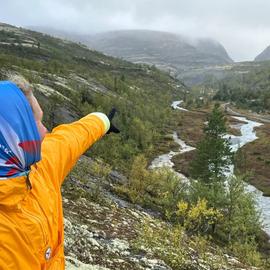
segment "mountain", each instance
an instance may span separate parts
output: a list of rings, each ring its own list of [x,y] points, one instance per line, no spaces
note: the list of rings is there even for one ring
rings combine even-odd
[[[267,48],[254,59],[254,61],[265,61],[270,60],[270,46],[267,47]]]
[[[145,30],[124,30],[101,33],[93,35],[82,35],[74,33],[69,33],[49,28],[33,26],[30,28],[44,33],[74,41],[81,42],[91,48],[109,55],[124,59],[136,63],[145,63],[150,65],[154,65],[160,69],[168,72],[172,75],[182,80],[189,85],[200,83],[210,76],[217,78],[222,78],[224,72],[233,62],[224,48],[221,44],[214,40],[205,38],[203,39],[192,39],[175,34],[166,32]]]
[[[173,33],[145,30],[122,30],[97,34],[89,37],[85,42],[91,47],[97,50],[113,56],[120,57],[129,61],[137,63],[143,63],[152,64],[164,69],[181,71],[188,68],[197,67],[228,64],[233,62],[222,45],[215,41],[210,39],[202,39],[192,40]]]

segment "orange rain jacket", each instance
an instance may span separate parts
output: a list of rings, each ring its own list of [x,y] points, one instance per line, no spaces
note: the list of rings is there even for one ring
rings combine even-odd
[[[99,113],[93,113],[73,123],[61,125],[57,127],[50,133],[46,135],[42,143],[41,152],[42,160],[31,166],[31,171],[29,175],[29,179],[32,185],[32,189],[27,188],[25,176],[18,177],[0,181],[0,270],[65,270],[64,251],[63,243],[64,239],[62,202],[61,191],[61,186],[65,177],[70,171],[78,159],[89,147],[106,133],[109,128],[110,123],[106,115]]]

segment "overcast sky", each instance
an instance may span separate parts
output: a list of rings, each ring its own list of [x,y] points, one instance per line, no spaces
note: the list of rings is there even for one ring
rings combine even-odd
[[[42,0],[0,0],[1,12],[0,21],[19,26],[44,26],[62,30],[86,34],[111,30],[126,29],[147,29],[168,31],[195,37],[209,37],[217,40],[225,47],[231,57],[236,61],[252,60],[263,50],[270,44],[270,0],[157,0]]]

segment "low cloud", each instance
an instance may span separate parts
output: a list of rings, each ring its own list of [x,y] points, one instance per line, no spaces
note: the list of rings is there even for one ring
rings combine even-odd
[[[23,1],[17,0],[7,1],[1,0],[2,17],[1,21],[20,26],[42,26],[82,34],[89,34],[111,30],[126,29],[147,29],[167,31],[181,34],[193,37],[209,37],[215,39],[224,45],[230,55],[233,59],[238,61],[251,60],[270,44],[270,21],[269,17],[270,1],[266,0],[218,0],[190,0],[185,2],[177,0],[70,0],[49,0],[45,1],[35,0],[27,0]]]

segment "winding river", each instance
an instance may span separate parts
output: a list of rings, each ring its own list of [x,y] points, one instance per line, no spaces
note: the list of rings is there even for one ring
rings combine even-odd
[[[253,121],[249,120],[244,117],[233,116],[233,118],[243,123],[235,125],[234,127],[240,130],[241,134],[240,136],[230,135],[226,135],[230,142],[232,151],[235,152],[240,148],[246,144],[251,142],[257,139],[256,133],[254,128],[261,126],[263,124]],[[246,187],[247,191],[251,192],[256,194],[257,207],[262,214],[262,219],[263,227],[266,233],[270,236],[270,197],[264,197],[262,192],[257,189],[253,186],[247,184]],[[179,144],[180,148],[177,152],[171,151],[167,154],[162,155],[153,160],[149,168],[155,168],[167,166],[168,167],[173,168],[174,164],[171,160],[174,156],[185,152],[194,150],[195,148],[187,145],[184,141],[178,138],[176,131],[175,133],[174,131],[173,136],[174,141]],[[183,102],[181,101],[174,101],[171,106],[175,109],[183,111],[187,111],[187,110],[178,106]],[[183,174],[177,172],[178,175],[183,179],[189,181]],[[234,166],[231,166],[229,174],[232,175],[234,170]]]

